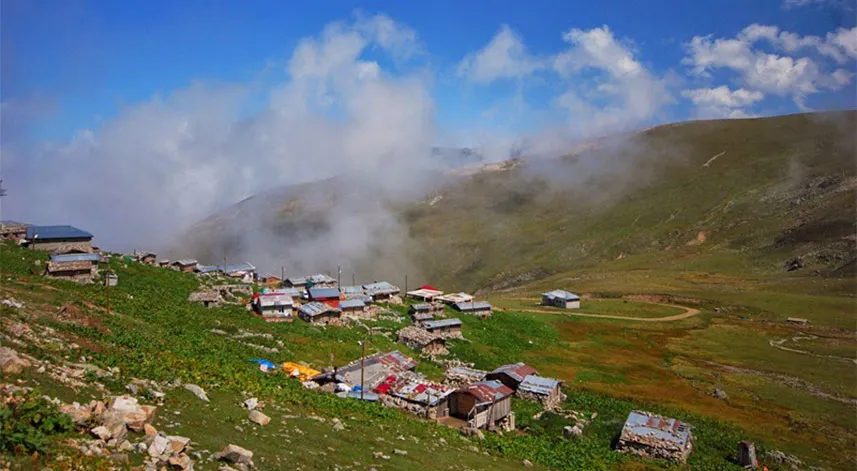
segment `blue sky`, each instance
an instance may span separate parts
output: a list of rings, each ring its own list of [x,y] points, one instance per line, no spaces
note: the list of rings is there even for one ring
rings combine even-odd
[[[667,122],[701,118],[738,118],[817,110],[854,108],[857,36],[853,1],[841,0],[614,1],[610,2],[534,1],[407,2],[153,1],[74,1],[4,0],[0,14],[1,175],[10,194],[3,199],[2,217],[36,222],[76,223],[123,243],[169,239],[179,229],[213,211],[270,188],[348,173],[359,174],[381,169],[388,178],[378,184],[407,186],[409,170],[437,164],[426,151],[435,145],[477,147],[488,159],[502,159],[519,150],[531,155],[558,155],[584,140]]]
[[[79,130],[93,128],[116,114],[119,107],[151,99],[152,95],[182,88],[195,81],[247,83],[278,79],[291,51],[301,38],[314,36],[329,22],[353,18],[354,12],[382,13],[415,30],[426,52],[418,65],[431,68],[439,124],[454,127],[510,122],[509,118],[484,119],[486,110],[509,104],[517,94],[546,114],[535,121],[561,120],[548,104],[557,87],[550,77],[524,85],[513,79],[475,87],[454,74],[456,67],[465,55],[485,46],[503,24],[511,27],[533,54],[555,55],[567,46],[561,35],[571,28],[588,29],[606,25],[618,39],[632,45],[637,60],[656,73],[686,74],[684,45],[695,36],[712,35],[716,38],[731,38],[751,24],[773,25],[802,36],[822,36],[839,28],[854,28],[854,12],[843,2],[808,1],[806,5],[789,6],[782,1],[602,2],[537,1],[533,2],[349,2],[211,2],[107,1],[50,2],[4,1],[2,101],[33,100],[48,108],[29,130],[36,137],[64,140]],[[853,81],[846,87],[809,94],[806,107],[817,109],[855,107]],[[787,96],[755,105],[753,113],[774,114],[800,110]],[[693,104],[687,98],[678,100],[661,119],[676,120],[694,116]],[[515,122],[513,127],[531,128],[532,123]],[[729,73],[718,84],[730,85]],[[853,61],[844,69],[854,71]]]

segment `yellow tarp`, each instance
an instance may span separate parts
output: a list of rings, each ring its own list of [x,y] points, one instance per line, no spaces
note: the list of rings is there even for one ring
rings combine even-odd
[[[290,362],[286,362],[282,364],[282,368],[289,376],[298,378],[302,382],[306,381],[311,378],[321,374],[321,371],[296,363]]]

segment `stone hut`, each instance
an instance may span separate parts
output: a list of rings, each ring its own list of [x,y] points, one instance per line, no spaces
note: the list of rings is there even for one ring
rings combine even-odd
[[[93,253],[92,243],[93,235],[85,231],[72,226],[64,225],[56,226],[28,226],[26,232],[26,238],[30,246],[38,250],[42,250],[52,254],[79,253]]]
[[[197,302],[202,303],[205,307],[210,308],[218,307],[221,303],[222,300],[218,291],[211,290],[209,291],[199,291],[190,293],[188,297],[188,302]]]
[[[398,331],[398,340],[407,346],[415,350],[423,352],[432,355],[442,355],[448,353],[445,344],[445,338],[440,335],[431,333],[421,328],[414,326],[406,326]]]
[[[690,425],[672,418],[668,418],[637,410],[630,413],[624,425],[617,444],[617,451],[645,457],[665,459],[681,463],[685,463],[693,448],[693,439]]]

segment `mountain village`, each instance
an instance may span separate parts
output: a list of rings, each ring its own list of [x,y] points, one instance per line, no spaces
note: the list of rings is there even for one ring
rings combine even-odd
[[[188,301],[214,309],[225,304],[245,304],[248,313],[267,322],[305,322],[313,325],[365,329],[367,335],[361,343],[364,355],[341,367],[313,365],[301,361],[278,363],[257,357],[249,361],[267,374],[283,374],[300,381],[303,387],[349,400],[371,401],[458,429],[467,437],[484,437],[484,432],[513,433],[517,427],[511,397],[537,402],[543,410],[565,415],[575,421],[575,425],[565,427],[563,434],[570,441],[584,434],[586,426],[597,419],[597,412],[585,417],[576,412],[563,410],[562,381],[542,376],[532,367],[521,362],[497,366],[486,372],[449,356],[448,342],[466,342],[458,316],[472,316],[491,323],[492,305],[463,292],[446,293],[428,284],[403,293],[399,287],[384,280],[361,285],[341,286],[339,280],[324,274],[294,277],[259,274],[251,263],[204,265],[192,259],[160,260],[155,253],[137,251],[127,255],[107,253],[92,245],[93,234],[71,226],[35,226],[5,221],[0,228],[0,237],[29,248],[48,252],[50,260],[43,269],[43,276],[83,283],[102,283],[107,290],[121,282],[113,272],[100,270],[100,263],[114,256],[126,262],[140,263],[197,275],[203,288],[189,295]],[[634,411],[628,416],[615,445],[616,451],[684,463],[693,449],[693,437],[690,424],[642,411]],[[403,324],[394,339],[420,354],[419,361],[397,350],[365,354],[373,328],[363,323],[370,319],[387,319]],[[542,294],[542,305],[566,309],[580,308],[581,297],[559,288]],[[420,361],[434,362],[445,370],[443,381],[437,383],[414,371]],[[151,434],[147,449],[178,469],[189,469],[187,457],[171,461],[160,449],[159,435]],[[101,426],[91,429],[94,435],[118,447],[125,429],[115,433]],[[250,420],[264,426],[271,419],[256,407],[255,398],[246,404]],[[741,443],[745,464],[754,468],[757,462],[751,444]],[[403,318],[389,306],[407,306],[409,319]],[[127,424],[130,430],[142,430],[142,424]],[[127,398],[113,399],[113,403],[135,400]],[[222,457],[234,456],[233,451],[225,450]]]

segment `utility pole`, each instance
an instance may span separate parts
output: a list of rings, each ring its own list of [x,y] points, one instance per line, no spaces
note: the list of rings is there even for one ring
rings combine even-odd
[[[355,273],[352,273],[352,286],[356,286],[356,280]]]
[[[341,266],[338,266],[338,269],[337,286],[341,288]]]
[[[405,277],[405,293],[409,292],[408,291],[408,276],[406,272]]]
[[[361,362],[361,384],[360,397],[362,401],[364,398],[364,387],[365,389],[364,380],[364,369],[366,341],[364,340],[359,342],[362,347]]]

